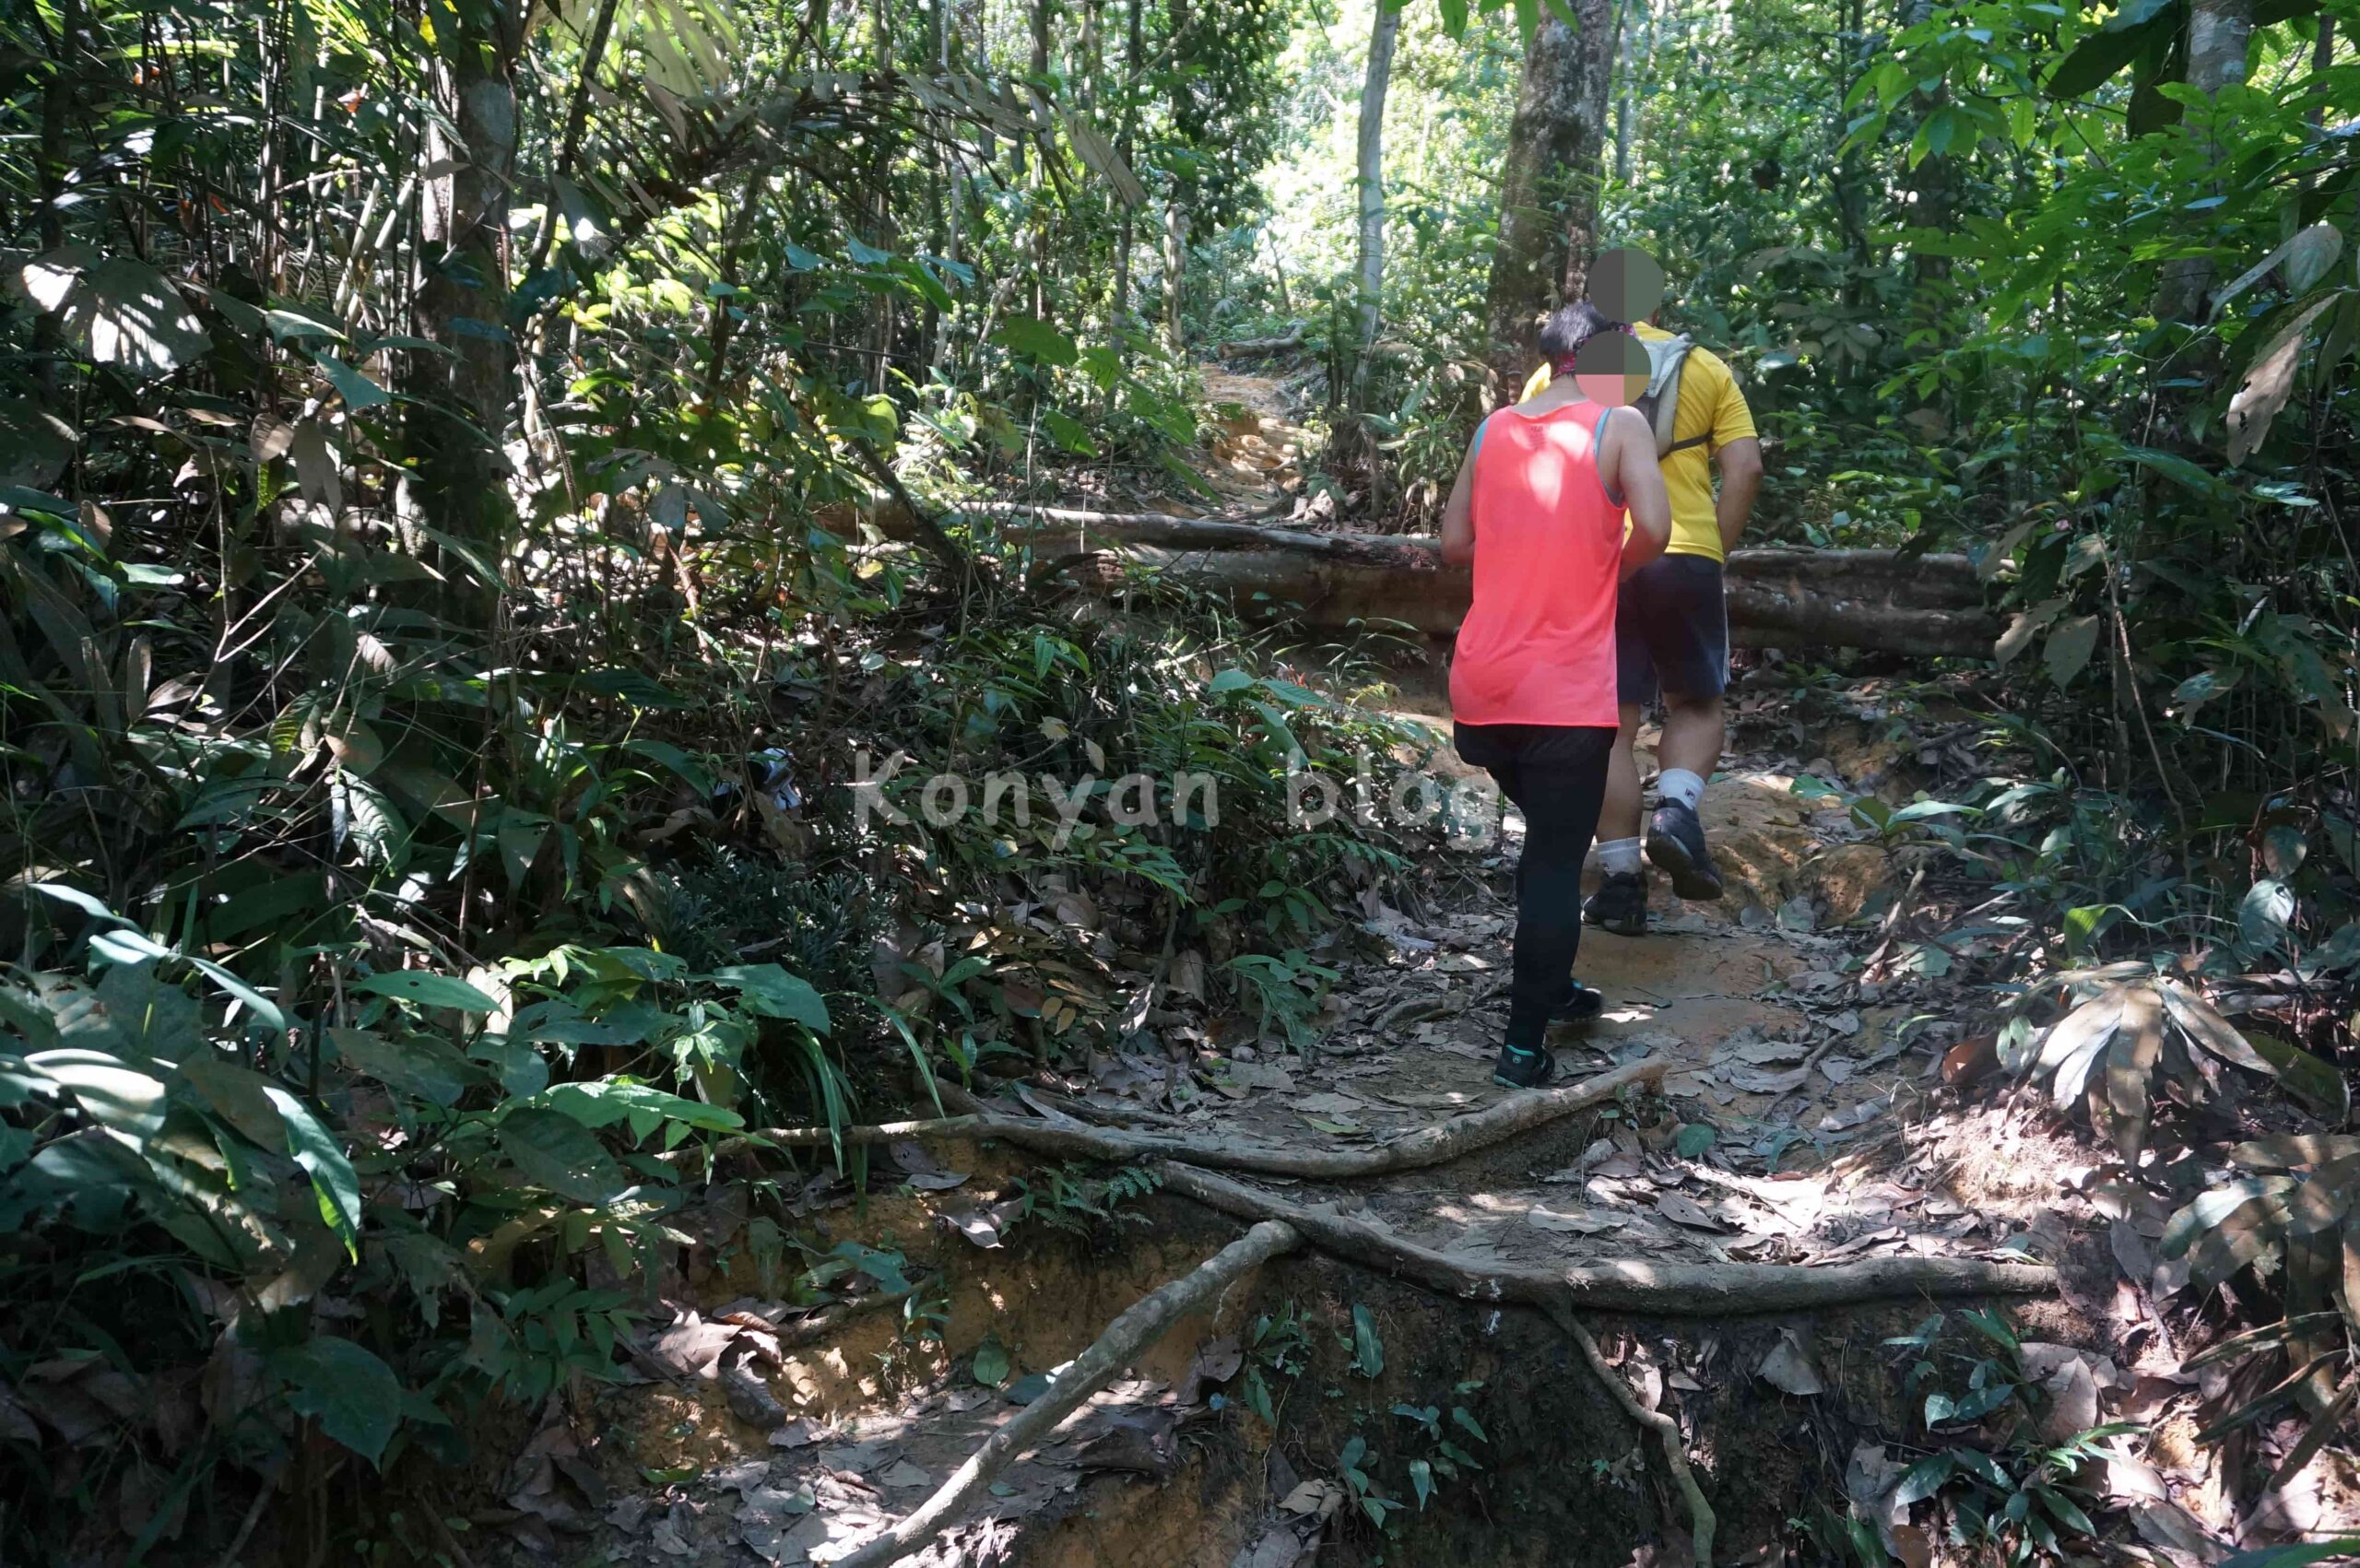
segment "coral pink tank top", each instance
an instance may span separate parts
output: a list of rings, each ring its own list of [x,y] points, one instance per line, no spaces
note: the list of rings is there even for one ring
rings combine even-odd
[[[1607,491],[1598,467],[1598,444],[1608,409],[1585,400],[1533,416],[1504,408],[1490,417],[1478,437],[1472,480],[1472,513],[1476,538],[1472,605],[1458,632],[1449,684],[1454,717],[1458,723],[1613,727],[1618,720],[1614,622],[1624,518],[1623,501]]]

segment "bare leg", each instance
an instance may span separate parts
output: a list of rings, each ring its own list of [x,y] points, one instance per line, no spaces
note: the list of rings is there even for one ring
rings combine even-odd
[[[1642,788],[1634,749],[1642,710],[1634,703],[1620,708],[1620,725],[1609,764],[1606,791],[1597,836],[1602,843],[1642,836]]]
[[[1685,769],[1708,781],[1719,762],[1726,738],[1723,700],[1717,696],[1703,699],[1685,699],[1666,695],[1667,714],[1658,755],[1660,769]],[[1614,790],[1615,775],[1611,772],[1608,800],[1609,825],[1619,837],[1621,819],[1611,817],[1618,801]],[[1629,772],[1632,789],[1631,832],[1637,832],[1637,782],[1634,765]],[[1632,733],[1634,710],[1625,709],[1625,735]],[[1628,758],[1628,749],[1618,741],[1617,758]]]

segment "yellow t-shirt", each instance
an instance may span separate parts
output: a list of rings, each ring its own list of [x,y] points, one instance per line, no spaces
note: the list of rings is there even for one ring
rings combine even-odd
[[[1683,366],[1674,424],[1675,442],[1707,437],[1703,443],[1676,450],[1661,463],[1672,515],[1671,536],[1665,553],[1700,555],[1718,561],[1726,559],[1718,530],[1712,475],[1712,454],[1724,444],[1757,435],[1749,407],[1727,363],[1705,348],[1693,348]],[[1548,384],[1549,371],[1545,364],[1524,387],[1522,396],[1528,399]],[[1643,340],[1662,341],[1674,335],[1643,322],[1634,328]]]

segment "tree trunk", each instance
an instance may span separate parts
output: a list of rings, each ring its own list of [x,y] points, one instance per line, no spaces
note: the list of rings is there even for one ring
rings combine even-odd
[[[1633,140],[1637,124],[1636,99],[1641,65],[1641,28],[1634,24],[1633,8],[1651,25],[1652,18],[1646,0],[1622,0],[1617,5],[1615,31],[1619,77],[1615,98],[1615,167],[1617,184],[1627,186],[1632,180],[1634,166]]]
[[[1186,348],[1182,308],[1185,280],[1186,217],[1175,182],[1175,187],[1167,200],[1164,216],[1163,252],[1163,297],[1164,328],[1167,348],[1176,356]]]
[[[522,43],[522,15],[503,2],[466,15],[489,18],[488,29],[453,21],[446,48],[431,68],[441,118],[428,123],[426,162],[442,171],[422,184],[424,279],[417,297],[417,333],[444,351],[410,353],[405,388],[422,402],[412,406],[413,440],[430,521],[466,540],[496,541],[505,533],[509,503],[500,443],[516,387],[513,346],[506,332],[508,284],[506,214],[515,175],[516,103],[512,70]]]
[[[1950,289],[1950,258],[1913,246],[1910,256],[1911,291],[1906,346],[1912,358],[1937,352],[1944,344],[1942,317]],[[1947,235],[1953,226],[1951,160],[1946,154],[1928,152],[1905,177],[1909,206],[1908,225],[1918,236]],[[1916,398],[1909,418],[1923,440],[1947,426],[1947,383],[1939,380],[1923,398]],[[1938,80],[1932,88],[1920,90],[1920,123],[1947,108],[1947,86]],[[1919,25],[1932,17],[1935,0],[1905,0],[1899,20],[1905,29]]]
[[[1579,29],[1545,12],[1527,54],[1502,177],[1500,233],[1491,272],[1487,317],[1493,370],[1505,389],[1516,386],[1532,359],[1540,321],[1562,299],[1581,297],[1595,241],[1598,193],[1612,58],[1609,0],[1573,0]]]
[[[1051,261],[1048,226],[1050,204],[1046,198],[1047,173],[1044,158],[1032,160],[1027,201],[1028,218],[1032,230],[1032,314],[1038,319],[1047,319],[1051,286]],[[1049,37],[1054,12],[1054,0],[1033,0],[1031,18],[1030,75],[1037,81],[1047,78],[1050,62]],[[1031,88],[1033,102],[1044,101],[1044,89]]]
[[[1352,405],[1358,410],[1364,393],[1371,348],[1379,330],[1385,242],[1386,210],[1383,179],[1383,122],[1401,13],[1385,0],[1379,0],[1369,49],[1358,121],[1359,243],[1357,275],[1357,335],[1352,383]]]
[[[1127,10],[1125,76],[1126,90],[1116,149],[1125,167],[1132,166],[1135,145],[1137,91],[1143,61],[1143,0],[1130,0]],[[1132,206],[1121,203],[1111,311],[1115,323],[1119,325],[1129,320],[1134,219]]]
[[[2188,84],[2209,97],[2216,97],[2225,87],[2245,81],[2253,20],[2253,0],[2193,0],[2188,25]],[[2196,321],[2202,317],[2205,298],[2214,278],[2212,264],[2203,257],[2174,258],[2164,265],[2153,308],[2158,321]],[[2217,159],[2218,143],[2212,147]]]

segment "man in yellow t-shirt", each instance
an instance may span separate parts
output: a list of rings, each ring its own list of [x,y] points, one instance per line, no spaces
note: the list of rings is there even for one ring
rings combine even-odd
[[[1611,760],[1597,845],[1605,879],[1585,905],[1585,920],[1606,930],[1636,937],[1646,930],[1646,891],[1642,865],[1642,791],[1633,748],[1644,707],[1660,696],[1667,709],[1658,752],[1658,808],[1647,826],[1644,857],[1668,873],[1675,894],[1683,899],[1718,899],[1723,886],[1706,844],[1698,811],[1705,783],[1717,764],[1726,737],[1722,697],[1728,677],[1728,637],[1722,578],[1724,563],[1748,520],[1764,477],[1761,449],[1749,407],[1728,364],[1702,347],[1691,348],[1682,368],[1671,450],[1660,462],[1673,517],[1666,553],[1622,582],[1617,602],[1617,646],[1620,729]],[[1648,321],[1634,328],[1642,340],[1663,341],[1671,336]]]

